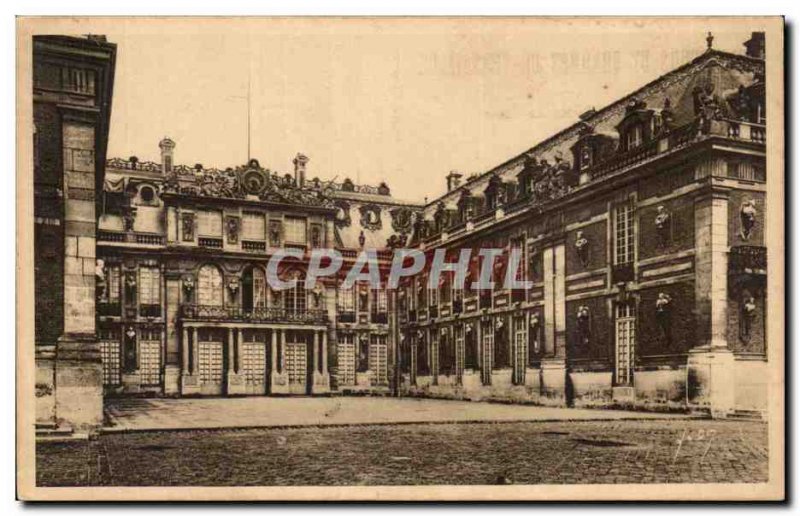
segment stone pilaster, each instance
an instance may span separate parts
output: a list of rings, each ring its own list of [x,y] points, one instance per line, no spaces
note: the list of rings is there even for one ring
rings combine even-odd
[[[56,416],[59,423],[86,430],[98,427],[102,424],[103,400],[102,366],[99,347],[96,339],[95,312],[96,219],[95,208],[95,129],[89,122],[71,120],[71,114],[65,112],[63,130],[64,170],[64,331],[56,346],[55,380],[56,390]]]
[[[728,191],[714,188],[700,195],[695,202],[695,303],[697,308],[696,331],[697,339],[695,347],[689,353],[687,368],[687,401],[692,406],[710,409],[713,416],[723,416],[733,410],[734,400],[734,357],[727,345],[727,320],[728,314],[727,297],[728,255]]]

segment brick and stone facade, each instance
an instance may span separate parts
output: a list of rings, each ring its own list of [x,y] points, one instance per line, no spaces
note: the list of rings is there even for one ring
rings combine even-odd
[[[522,272],[533,285],[528,291],[469,291],[444,296],[425,288],[425,273],[400,293],[402,393],[416,396],[509,400],[580,406],[633,406],[659,409],[694,408],[725,415],[736,409],[762,410],[766,407],[765,277],[765,173],[764,56],[737,55],[711,50],[604,109],[583,114],[578,123],[490,171],[459,183],[460,173],[448,175],[448,193],[426,205],[416,242],[423,250],[473,248],[520,248],[524,254]]]
[[[737,409],[762,410],[766,403],[765,93],[763,57],[710,50],[609,106],[583,114],[577,123],[487,172],[466,178],[455,170],[447,176],[448,193],[423,205],[393,199],[386,184],[374,187],[309,178],[309,158],[299,153],[292,161],[294,174],[279,174],[255,160],[226,170],[175,164],[176,141],[160,141],[161,162],[105,157],[115,47],[92,39],[46,38],[37,43],[35,94],[37,217],[37,390],[39,419],[88,426],[99,424],[103,396],[215,396],[387,394],[593,407],[630,406],[663,410],[699,409],[723,416]],[[454,262],[460,249],[503,249],[493,273],[500,283],[512,248],[523,252],[518,276],[533,285],[521,290],[454,288],[451,275],[429,290],[427,269],[392,291],[359,284],[344,290],[341,277],[323,279],[317,288],[273,291],[264,279],[267,261],[279,251],[299,251],[301,258],[285,261],[278,274],[285,279],[304,278],[312,249],[334,248],[344,256],[346,272],[364,249],[374,251],[382,272],[388,269],[394,248],[414,247],[429,255],[442,248]],[[68,48],[80,52],[84,72],[76,74]],[[475,281],[481,262],[473,259],[467,281]]]
[[[160,142],[161,163],[139,161],[136,157],[107,160],[96,257],[104,281],[98,292],[98,328],[104,359],[104,383],[106,395],[226,396],[243,395],[295,395],[341,393],[389,393],[395,388],[393,300],[388,293],[359,283],[345,290],[341,284],[362,249],[375,250],[381,269],[388,269],[392,248],[409,241],[415,214],[422,207],[394,200],[386,183],[375,187],[357,185],[348,179],[338,183],[307,177],[309,158],[299,153],[293,160],[294,174],[277,174],[253,159],[244,165],[223,170],[174,164],[175,142],[167,138]],[[278,274],[283,280],[304,279],[313,249],[337,249],[345,258],[340,277],[322,278],[314,289],[274,290],[266,281],[267,261],[279,251],[300,251],[301,258],[282,261]]]

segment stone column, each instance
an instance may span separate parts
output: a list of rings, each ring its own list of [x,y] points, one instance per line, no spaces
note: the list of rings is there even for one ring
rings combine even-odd
[[[228,369],[228,375],[235,374],[235,357],[234,342],[233,329],[228,327],[227,332],[227,339]]]
[[[190,331],[192,339],[192,347],[193,351],[192,356],[193,360],[192,367],[192,374],[196,376],[199,372],[199,350],[198,333],[197,328],[191,327]]]
[[[182,374],[185,375],[189,373],[189,333],[188,328],[184,326],[183,328],[182,335]]]
[[[164,274],[165,292],[165,320],[169,322],[166,327],[165,349],[164,388],[164,393],[168,395],[178,394],[180,390],[180,378],[182,374],[181,365],[185,366],[181,358],[182,353],[181,336],[177,325],[172,321],[177,321],[180,302],[180,276],[174,273],[170,272]]]
[[[237,363],[241,356],[242,329],[235,330],[232,328],[228,328],[228,339],[227,343],[228,355],[227,388],[227,395],[247,394],[247,388],[239,366]],[[236,349],[237,345],[234,341],[234,333],[238,332],[238,354]]]
[[[734,355],[727,345],[728,294],[727,290],[728,270],[728,189],[713,187],[698,196],[695,201],[695,301],[697,314],[696,325],[697,344],[689,353],[687,367],[687,401],[690,406],[709,409],[714,417],[724,417],[734,409],[735,399],[735,364]]]
[[[286,344],[286,330],[281,329],[277,329],[272,331],[272,357],[273,367],[271,377],[271,393],[284,394],[289,394],[288,375],[285,369],[284,359]],[[280,346],[280,351],[277,350]]]
[[[329,392],[329,380],[327,375],[326,340],[326,330],[319,331],[315,330],[313,339],[314,353],[313,351],[314,367],[312,377],[314,382],[312,388],[312,393],[324,393]],[[320,337],[322,341],[322,349],[320,349]]]
[[[236,365],[235,369],[238,374],[242,374],[243,370],[243,343],[244,345],[243,329],[239,328],[237,333],[236,348]]]
[[[322,331],[322,373],[327,380],[328,376],[328,339],[327,330]]]

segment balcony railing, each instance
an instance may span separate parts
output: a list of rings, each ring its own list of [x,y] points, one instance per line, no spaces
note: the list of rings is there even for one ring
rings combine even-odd
[[[732,274],[766,274],[767,266],[767,257],[766,248],[761,246],[735,246],[730,248],[729,261],[729,269]]]
[[[262,241],[242,241],[241,245],[243,250],[249,252],[266,252],[266,242]]]
[[[294,310],[281,307],[264,307],[245,310],[238,306],[228,307],[207,305],[185,304],[181,307],[181,317],[188,320],[209,321],[238,322],[273,323],[283,323],[322,324],[327,323],[327,314],[325,310],[310,309],[302,310]]]
[[[163,235],[152,233],[129,233],[117,231],[99,230],[97,233],[97,240],[104,242],[117,242],[122,243],[126,242],[133,243],[151,245],[164,245],[165,240]]]
[[[141,244],[160,245],[164,245],[164,238],[162,235],[154,234],[136,234],[135,239],[137,243]]]
[[[126,242],[126,234],[123,232],[119,232],[103,230],[99,230],[97,233],[97,241],[116,242]]]
[[[223,247],[223,242],[222,238],[198,237],[198,245],[201,247],[220,249]]]

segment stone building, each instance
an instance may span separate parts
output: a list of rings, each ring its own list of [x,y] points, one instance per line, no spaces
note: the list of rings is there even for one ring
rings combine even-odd
[[[103,384],[107,394],[211,395],[320,394],[335,392],[389,392],[395,372],[389,293],[360,284],[344,290],[341,277],[328,279],[307,290],[300,282],[293,290],[273,290],[266,280],[267,261],[279,250],[301,250],[303,259],[282,261],[278,274],[282,279],[304,279],[312,249],[335,248],[344,256],[344,273],[363,249],[375,249],[384,270],[391,259],[390,245],[397,246],[411,237],[413,216],[421,207],[395,200],[386,184],[375,187],[306,178],[309,159],[300,153],[293,159],[294,173],[281,175],[263,167],[254,158],[242,166],[223,170],[175,165],[175,142],[167,138],[160,142],[161,163],[141,162],[136,158],[108,160],[99,223],[97,258],[102,277],[97,293],[98,331],[103,357]]]
[[[447,176],[447,193],[425,206],[413,243],[427,251],[444,247],[455,255],[462,248],[518,248],[524,255],[519,275],[534,283],[530,290],[451,290],[453,279],[446,276],[435,291],[425,288],[427,276],[423,273],[399,293],[398,310],[401,329],[401,393],[410,395],[475,399],[499,399],[574,406],[642,406],[658,408],[696,408],[724,414],[736,409],[759,410],[766,408],[766,361],[765,134],[764,33],[754,33],[741,56],[708,48],[702,55],[604,108],[587,112],[573,125],[493,169],[464,181],[456,171]],[[505,266],[502,255],[494,267],[499,282]],[[466,282],[475,280],[476,262]]]
[[[77,428],[97,426],[102,420],[101,365],[95,325],[95,252],[97,192],[103,184],[115,66],[116,46],[101,37],[34,36],[33,41],[34,244],[35,342],[37,422],[48,428],[65,421]]]
[[[621,406],[709,410],[715,414],[764,409],[766,402],[765,96],[763,34],[754,33],[743,56],[712,49],[608,106],[584,113],[575,124],[487,172],[466,178],[456,171],[447,176],[447,193],[423,205],[396,200],[385,183],[375,187],[309,178],[309,158],[299,153],[292,162],[294,174],[279,174],[255,160],[225,170],[175,164],[176,142],[163,138],[160,163],[105,157],[115,47],[96,38],[43,38],[35,44],[37,383],[39,419],[91,426],[100,423],[103,395],[189,396],[379,394],[514,401],[577,406]],[[302,258],[283,261],[278,273],[283,279],[304,279],[311,250],[331,247],[343,253],[346,272],[361,250],[373,250],[382,272],[388,269],[394,248],[447,249],[455,262],[459,249],[504,249],[493,269],[498,284],[492,291],[469,288],[482,264],[472,260],[466,289],[455,288],[453,277],[445,275],[434,290],[427,288],[428,269],[393,292],[360,284],[345,290],[341,277],[323,278],[316,288],[273,291],[266,282],[266,263],[277,251],[298,250]],[[502,285],[512,248],[524,255],[517,276],[533,283],[531,289],[504,290]]]

